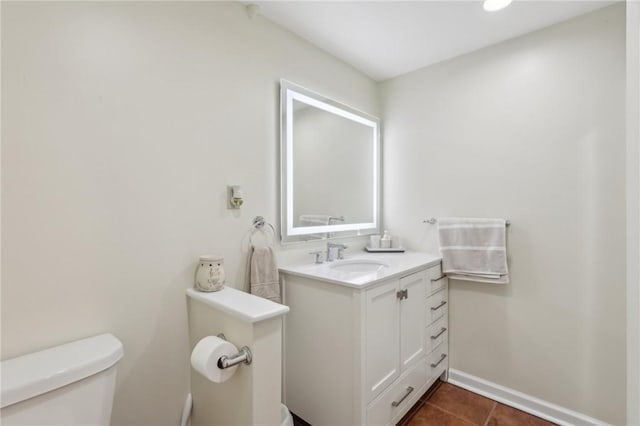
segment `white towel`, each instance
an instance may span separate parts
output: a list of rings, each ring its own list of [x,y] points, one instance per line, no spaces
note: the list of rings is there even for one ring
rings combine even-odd
[[[509,283],[509,273],[507,265],[506,238],[506,219],[450,218],[438,218],[438,225],[443,271],[450,278],[462,280],[504,284]]]
[[[313,226],[328,225],[330,224],[331,216],[327,215],[311,214],[303,214],[299,216],[300,225],[305,226]]]
[[[253,247],[252,250],[250,265],[250,293],[270,300],[281,304],[281,295],[278,269],[275,254],[271,247],[267,246],[265,247]]]

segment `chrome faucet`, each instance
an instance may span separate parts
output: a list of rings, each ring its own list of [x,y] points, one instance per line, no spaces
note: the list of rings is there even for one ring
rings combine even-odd
[[[327,241],[326,262],[330,262],[336,259],[340,260],[344,258],[344,251],[347,247],[346,245],[342,244],[333,243],[329,241]],[[333,249],[338,249],[337,258],[334,258],[333,253]]]

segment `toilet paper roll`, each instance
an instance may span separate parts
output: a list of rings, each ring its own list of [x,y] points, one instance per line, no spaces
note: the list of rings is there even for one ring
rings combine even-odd
[[[220,383],[224,382],[230,378],[238,367],[238,365],[225,369],[220,369],[217,364],[220,357],[224,355],[231,356],[237,353],[238,349],[231,343],[215,336],[207,336],[200,340],[196,345],[191,354],[191,364],[193,368],[209,380],[216,383]]]

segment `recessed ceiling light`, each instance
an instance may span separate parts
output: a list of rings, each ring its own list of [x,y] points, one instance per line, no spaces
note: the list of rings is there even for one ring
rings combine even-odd
[[[513,0],[485,0],[483,4],[483,6],[484,10],[490,12],[500,10],[508,6],[512,1]]]

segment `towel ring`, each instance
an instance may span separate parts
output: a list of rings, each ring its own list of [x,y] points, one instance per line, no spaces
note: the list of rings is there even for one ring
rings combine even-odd
[[[260,231],[266,236],[267,240],[267,245],[272,245],[275,239],[276,232],[274,227],[261,216],[256,216],[253,221],[250,237],[250,242],[252,246],[255,246],[254,237],[257,232]],[[265,230],[265,225],[271,228],[271,235],[270,239]]]

